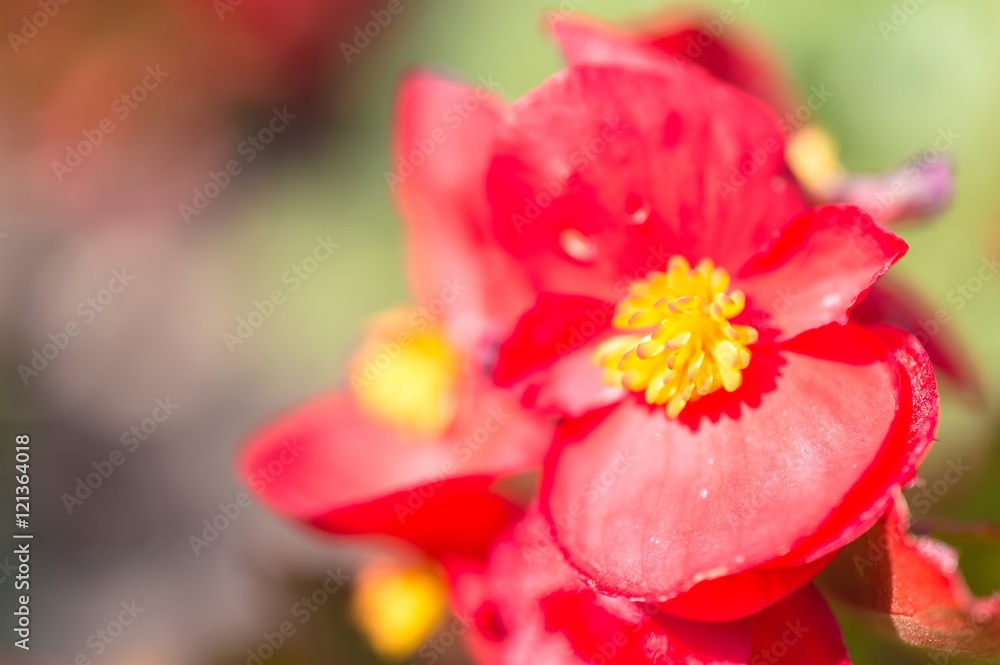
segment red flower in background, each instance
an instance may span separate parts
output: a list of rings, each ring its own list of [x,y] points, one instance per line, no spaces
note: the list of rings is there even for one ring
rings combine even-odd
[[[394,535],[439,558],[443,551],[477,556],[508,515],[507,504],[484,492],[493,481],[538,466],[551,435],[551,426],[523,410],[514,395],[495,386],[484,369],[498,331],[507,328],[530,295],[525,287],[519,297],[519,268],[481,236],[474,221],[487,213],[481,194],[488,153],[498,122],[500,110],[487,98],[449,137],[434,156],[398,183],[396,192],[406,225],[410,284],[418,307],[391,312],[378,319],[367,341],[350,364],[350,390],[325,396],[284,416],[255,435],[245,451],[242,464],[246,477],[280,458],[289,441],[303,447],[301,459],[257,490],[265,502],[288,516],[332,532],[347,534],[372,533]],[[400,98],[396,143],[402,157],[443,122],[450,107],[474,93],[455,83],[417,75],[407,81]]]
[[[934,433],[938,397],[927,356],[912,337],[847,321],[851,308],[906,249],[903,242],[857,207],[835,206],[812,210],[784,164],[783,141],[773,114],[760,103],[693,68],[653,53],[571,66],[511,107],[496,143],[487,188],[496,238],[526,267],[539,297],[501,348],[495,374],[499,385],[530,384],[538,405],[564,413],[545,467],[540,503],[570,561],[601,593],[668,603],[668,612],[698,620],[728,620],[755,612],[807,583],[833,553],[872,526],[896,489],[910,480]],[[726,188],[727,178],[755,151],[765,155],[738,186]]]
[[[399,103],[395,142],[399,159],[421,164],[392,181],[406,226],[409,283],[417,306],[380,315],[349,366],[349,389],[324,396],[277,419],[251,437],[240,462],[242,476],[266,504],[287,517],[334,534],[388,536],[418,549],[431,565],[377,564],[362,571],[355,597],[355,616],[376,649],[391,659],[408,657],[436,625],[445,593],[439,589],[441,570],[479,568],[496,535],[521,514],[520,508],[490,490],[496,481],[538,467],[551,438],[552,425],[523,409],[514,394],[496,387],[486,372],[499,332],[510,327],[531,296],[518,267],[486,239],[479,230],[488,212],[482,192],[490,146],[499,123],[500,107],[490,98],[445,80],[418,75],[406,80]],[[448,127],[448,141],[437,145],[434,160],[411,159],[413,150]],[[476,110],[465,114],[458,128],[447,121],[454,104],[467,106],[476,99]]]

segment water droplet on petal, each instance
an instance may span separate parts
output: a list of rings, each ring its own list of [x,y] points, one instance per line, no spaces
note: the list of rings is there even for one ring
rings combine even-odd
[[[559,243],[564,252],[570,257],[578,261],[585,262],[593,261],[597,254],[597,247],[595,242],[575,229],[566,229],[559,233]]]
[[[644,224],[649,218],[651,210],[649,205],[639,196],[635,194],[630,194],[626,200],[625,206],[626,212],[630,217],[631,222],[635,224]]]
[[[708,490],[706,489],[702,489],[699,495],[701,499],[706,499],[708,495]]]

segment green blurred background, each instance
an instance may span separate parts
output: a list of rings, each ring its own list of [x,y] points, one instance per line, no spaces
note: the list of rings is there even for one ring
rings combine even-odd
[[[560,57],[542,30],[544,9],[556,9],[636,26],[677,4],[648,0],[555,2],[414,0],[348,64],[339,45],[385,3],[358,3],[323,21],[319,37],[275,74],[251,58],[224,68],[225,55],[206,51],[178,61],[174,81],[186,82],[186,67],[210,79],[162,94],[188,101],[141,126],[136,108],[136,134],[122,140],[140,146],[106,171],[104,182],[79,187],[101,197],[63,196],[68,188],[32,171],[42,104],[62,104],[58,129],[71,138],[93,125],[93,117],[73,117],[75,95],[33,94],[39,77],[78,66],[77,56],[99,50],[109,35],[129,34],[122,48],[142,48],[151,30],[165,49],[195,49],[135,3],[104,2],[104,14],[67,4],[46,28],[54,41],[63,21],[95,35],[48,51],[43,63],[34,41],[4,60],[6,125],[2,133],[6,210],[0,211],[0,287],[3,436],[28,430],[36,443],[33,482],[38,555],[35,577],[37,662],[70,662],[87,648],[88,635],[115,616],[119,603],[138,596],[149,606],[145,616],[94,662],[241,663],[294,602],[296,591],[313,589],[333,562],[354,565],[364,553],[360,548],[305,533],[253,506],[206,551],[193,557],[187,538],[241,490],[231,464],[241,440],[252,427],[282,408],[342,384],[342,366],[370,314],[405,300],[399,224],[385,181],[395,88],[403,72],[429,66],[468,78],[491,77],[507,99],[516,99],[560,67]],[[853,171],[880,171],[900,164],[948,130],[959,136],[947,153],[957,166],[957,195],[953,207],[931,223],[901,230],[912,249],[895,271],[953,317],[947,328],[966,343],[986,388],[985,404],[976,404],[945,387],[939,442],[921,474],[932,483],[954,459],[971,464],[973,471],[937,500],[927,515],[1000,520],[998,397],[1000,382],[1000,280],[990,281],[958,310],[946,298],[1000,249],[1000,61],[1000,5],[992,0],[909,0],[913,14],[891,34],[879,27],[905,4],[888,0],[743,0],[698,4],[709,17],[728,7],[738,16],[730,30],[756,32],[781,54],[801,90],[822,84],[835,93],[816,115],[839,141],[843,162]],[[279,663],[378,663],[347,617],[347,594],[339,594],[268,662]],[[245,135],[266,125],[274,106],[286,106],[297,118],[206,209],[185,225],[176,204],[236,154]],[[119,444],[120,434],[150,414],[155,399],[170,395],[180,407],[93,496],[70,514],[60,496]],[[121,265],[136,279],[27,387],[16,370],[53,332],[75,318],[76,304],[101,288]],[[223,337],[281,282],[284,272],[311,254],[318,236],[341,245],[245,342],[229,351]],[[176,161],[193,174],[176,196],[119,206],[118,198],[156,187],[129,176],[133,164],[156,164],[167,145],[186,158],[211,145],[203,161]],[[927,663],[928,656],[895,650],[845,613],[855,663]],[[974,588],[981,593],[1000,587],[1000,560],[982,542],[962,542]],[[157,134],[193,108],[212,110],[211,131]],[[282,86],[304,61],[325,63],[304,82]],[[36,3],[25,3],[6,18],[17,31]],[[263,83],[232,90],[211,80],[257,79]],[[23,658],[4,641],[3,658]],[[457,647],[442,659],[462,663]],[[3,579],[4,599],[12,597],[11,580]]]

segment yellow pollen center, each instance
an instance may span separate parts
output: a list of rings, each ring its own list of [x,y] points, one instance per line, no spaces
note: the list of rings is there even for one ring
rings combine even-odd
[[[685,258],[674,255],[668,262],[666,272],[651,272],[646,279],[631,284],[629,295],[618,304],[613,321],[614,328],[631,332],[610,338],[599,346],[594,360],[604,368],[603,378],[607,384],[643,394],[647,403],[666,406],[667,416],[675,419],[687,404],[718,390],[734,391],[742,384],[742,372],[749,364],[751,356],[748,346],[757,341],[759,333],[751,326],[731,324],[729,320],[740,314],[745,307],[745,295],[740,289],[727,292],[731,279],[726,270],[715,266],[710,259],[702,259],[693,270]]]
[[[844,168],[839,160],[837,143],[834,137],[819,125],[813,123],[805,126],[794,133],[788,139],[785,152],[786,160],[797,179],[813,197],[826,198],[834,194],[844,178]]]
[[[433,568],[407,566],[400,564],[379,563],[369,565],[361,571],[352,603],[352,611],[356,624],[367,637],[374,650],[385,659],[393,661],[403,660],[412,656],[439,625],[447,608],[447,595],[443,581]]]
[[[440,436],[452,425],[458,406],[461,358],[440,327],[428,323],[413,311],[393,311],[381,316],[351,364],[351,382],[358,404],[369,415],[418,436]]]

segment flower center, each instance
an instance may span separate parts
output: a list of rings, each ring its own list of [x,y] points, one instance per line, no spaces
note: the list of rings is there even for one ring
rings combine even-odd
[[[378,319],[365,342],[352,361],[351,383],[359,405],[368,415],[420,436],[438,436],[444,433],[453,422],[458,407],[458,385],[460,378],[460,358],[440,327],[429,323],[417,311],[391,311]]]
[[[742,313],[746,298],[741,290],[728,291],[730,275],[708,259],[701,260],[693,270],[684,257],[675,255],[669,259],[666,272],[651,272],[646,279],[631,284],[629,294],[618,304],[613,321],[614,328],[633,332],[608,339],[599,346],[594,360],[604,368],[603,378],[607,384],[643,394],[648,404],[665,405],[669,418],[676,418],[687,404],[720,389],[733,392],[742,384],[742,372],[749,364],[751,355],[748,346],[757,341],[759,333],[751,326],[730,324],[729,320]]]
[[[447,608],[447,590],[439,575],[431,568],[388,563],[374,563],[367,566],[360,572],[352,602],[354,619],[375,650],[386,659],[402,661],[412,656],[423,643],[437,629]]]

